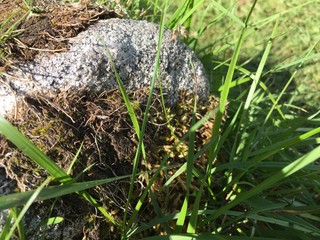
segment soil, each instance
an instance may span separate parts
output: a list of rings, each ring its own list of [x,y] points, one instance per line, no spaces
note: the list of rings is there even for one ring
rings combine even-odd
[[[39,0],[33,1],[32,6],[26,6],[22,0],[2,0],[0,6],[0,26],[4,26],[0,31],[0,68],[9,65],[10,61],[23,60],[31,60],[40,52],[44,51],[55,52],[68,50],[68,39],[75,36],[80,32],[85,30],[89,25],[93,24],[100,19],[107,19],[117,17],[123,17],[123,14],[110,9],[108,6],[91,4],[90,1],[82,1],[76,4],[63,4],[55,1],[43,0]]]

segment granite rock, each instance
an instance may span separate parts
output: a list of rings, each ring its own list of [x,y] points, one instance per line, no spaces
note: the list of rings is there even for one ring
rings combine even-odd
[[[158,43],[159,26],[145,21],[139,21],[128,19],[114,19],[101,20],[74,38],[70,38],[70,48],[67,52],[51,53],[44,52],[38,55],[33,61],[16,63],[15,69],[4,76],[0,84],[0,113],[4,114],[13,108],[15,100],[12,94],[14,89],[17,96],[22,96],[27,93],[34,92],[58,92],[70,89],[88,88],[98,92],[109,89],[117,88],[116,80],[110,59],[106,54],[108,50],[115,65],[120,78],[127,89],[138,89],[150,85],[154,69]],[[183,89],[197,92],[200,97],[204,98],[208,97],[208,83],[203,66],[196,56],[182,41],[174,39],[170,30],[165,30],[161,47],[161,53],[159,77],[161,81],[157,81],[156,87],[161,83],[163,90],[167,95],[167,101],[171,104],[178,101],[178,91]],[[2,82],[7,83],[5,87]],[[8,85],[12,88],[8,90]]]

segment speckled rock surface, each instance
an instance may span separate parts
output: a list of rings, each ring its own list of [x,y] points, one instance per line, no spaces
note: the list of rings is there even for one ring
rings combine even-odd
[[[121,80],[127,89],[137,89],[150,84],[152,78],[157,50],[159,26],[155,24],[144,21],[127,20],[114,18],[106,20],[102,20],[74,38],[70,39],[71,46],[69,51],[58,53],[45,53],[38,55],[34,61],[19,64],[16,70],[9,73],[11,77],[6,77],[3,81],[10,85],[19,95],[32,91],[63,91],[70,88],[78,89],[82,87],[89,88],[95,91],[117,88],[115,75],[105,49],[109,49],[111,56]],[[208,82],[202,65],[195,55],[182,41],[173,39],[171,31],[165,30],[162,43],[160,66],[160,78],[164,92],[167,93],[169,104],[178,101],[177,93],[178,89],[191,90],[195,89],[202,98],[208,97]],[[4,113],[10,109],[8,100],[13,104],[13,98],[7,98],[6,103],[2,96],[11,93],[7,90],[3,91],[4,86],[0,86],[0,112]]]

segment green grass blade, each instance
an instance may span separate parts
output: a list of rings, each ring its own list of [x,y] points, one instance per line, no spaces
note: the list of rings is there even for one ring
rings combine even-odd
[[[186,189],[185,198],[179,214],[179,216],[176,223],[175,233],[180,233],[182,229],[185,222],[186,214],[187,216],[188,205],[190,192],[190,188],[193,176],[193,169],[195,157],[194,159],[195,154],[194,151],[195,145],[194,147],[195,139],[195,131],[191,130],[193,128],[191,128],[188,134],[189,134],[188,149],[187,162]],[[191,125],[192,127],[195,123],[196,119],[195,119],[197,103],[197,97],[195,92],[194,97],[194,107],[192,116]],[[190,229],[189,229],[186,231],[194,231]]]
[[[61,182],[66,182],[71,180],[71,177],[66,174],[60,167],[49,158],[41,151],[28,139],[23,135],[13,126],[6,120],[0,115],[0,132],[9,140],[34,161],[40,166],[48,171],[50,174],[52,176]]]
[[[313,136],[320,133],[320,127],[313,129],[310,131],[299,136],[284,140],[271,145],[262,149],[257,150],[253,152],[248,156],[253,158],[251,159],[253,160],[248,160],[253,164],[260,162],[265,159],[271,156],[285,148],[287,148],[299,143],[300,142]]]
[[[86,190],[100,185],[105,184],[124,179],[128,178],[132,175],[128,175],[124,176],[105,179],[91,181],[78,183],[67,183],[62,185],[49,187],[43,189],[37,196],[37,200],[43,201],[49,199],[60,197],[65,195],[74,193]],[[19,206],[27,203],[27,202],[34,193],[34,191],[26,191],[28,192],[16,193],[0,196],[0,211],[17,206]]]
[[[25,228],[23,222],[20,221],[17,226],[17,229],[19,237],[22,240],[27,239],[26,236]],[[20,211],[18,208],[19,207],[15,207],[11,208],[11,210],[13,213],[15,219],[17,219],[19,215]]]
[[[67,174],[70,175],[72,169],[76,161],[77,160],[83,146],[83,142],[82,142],[76,154],[67,170]]]
[[[253,81],[244,106],[244,109],[245,111],[250,108],[249,107],[253,99],[253,98],[256,88],[257,87],[263,71],[265,65],[271,49],[272,45],[272,40],[275,36],[279,22],[279,18],[278,17],[273,30],[273,31],[264,52],[258,67],[257,70],[256,74],[254,76]]]
[[[106,54],[112,66],[114,74],[115,74],[117,83],[126,107],[132,123],[139,140],[141,137],[141,133],[139,123],[136,116],[134,109],[131,103],[125,88],[116,69],[115,63],[113,62],[112,57],[108,49],[104,44]],[[142,142],[142,151],[143,157],[145,160],[146,156],[145,149],[144,146],[144,145]],[[101,39],[100,41],[103,43],[103,42]]]
[[[212,135],[214,137],[221,135],[219,133],[222,122],[223,117],[227,105],[227,101],[230,89],[230,84],[231,84],[236,67],[236,64],[240,55],[240,50],[245,37],[246,27],[248,23],[254,8],[257,1],[255,0],[249,12],[245,21],[245,24],[243,28],[231,60],[230,66],[229,66],[224,87],[221,92],[220,100],[219,111],[216,116],[213,132]],[[191,232],[191,229],[196,229],[197,227],[198,216],[196,214],[199,209],[199,205],[205,183],[202,181],[199,192],[198,192],[192,212],[193,212],[190,218],[188,228]],[[209,150],[209,157],[207,167],[205,180],[207,178],[209,186],[210,184],[209,176],[211,175],[212,165],[216,155],[217,146],[219,142],[220,138],[212,144]]]
[[[177,25],[178,20],[183,16],[185,11],[187,10],[188,6],[188,1],[186,0],[184,1],[183,2],[183,3],[179,5],[179,6],[176,10],[172,16],[169,20],[167,24],[168,26],[168,28],[172,29],[173,27]]]
[[[295,60],[292,62],[286,64],[282,64],[278,67],[275,67],[274,71],[279,71],[287,69],[294,66],[297,66],[297,68],[301,67],[304,63],[310,60],[315,59],[320,55],[319,53],[315,53],[311,54],[311,52],[316,46],[319,42],[318,40],[309,50],[305,57]]]
[[[229,94],[230,89],[230,85],[232,81],[234,73],[236,68],[236,64],[239,58],[240,54],[241,47],[245,37],[246,29],[249,20],[254,8],[257,1],[255,0],[251,8],[244,25],[240,36],[234,51],[228,71],[226,76],[226,80],[224,86],[224,87],[221,92],[220,103],[220,113],[221,114],[217,113],[222,116],[218,118],[218,126],[214,129],[218,129],[216,131],[217,134],[221,123],[221,119],[223,114],[224,114],[227,103],[227,99]]]
[[[9,234],[11,223],[12,219],[13,220],[16,209],[15,210],[11,210],[5,221],[5,224],[2,223],[2,228],[0,234],[0,240],[5,240],[5,237]]]
[[[298,171],[302,169],[306,166],[319,159],[320,145],[318,147],[293,162],[285,167],[277,173],[273,175],[247,192],[241,193],[232,201],[227,204],[228,205],[223,206],[216,211],[210,216],[203,221],[201,225],[210,221],[212,221],[224,213],[231,208],[248,199],[262,192],[263,191],[272,187],[283,179],[288,177]]]
[[[212,1],[212,3],[216,8],[217,9],[219,10],[226,15],[236,23],[240,25],[242,27],[246,27],[246,23],[241,20],[234,14],[228,9],[227,9],[220,4],[215,1]]]
[[[177,221],[176,222],[176,226],[174,230],[175,233],[180,233],[183,227],[185,220],[188,208],[188,196],[185,196],[182,206],[179,212]]]
[[[195,135],[195,131],[190,131],[189,143],[188,150],[187,171],[187,194],[188,194],[186,198],[187,202],[190,192],[191,181],[193,176],[193,172],[192,174],[194,164],[195,156],[194,149]],[[191,225],[188,224],[187,231],[187,233],[195,233],[196,230],[193,225],[189,224]],[[196,101],[194,107],[194,112],[192,120],[192,125],[196,124],[195,123],[196,105]],[[187,212],[185,212],[184,214],[186,217]]]
[[[243,133],[242,129],[246,129],[251,123],[249,120],[250,116],[249,111],[250,106],[256,106],[251,104],[256,96],[256,89],[260,81],[261,76],[269,54],[272,46],[272,39],[274,38],[279,22],[279,17],[276,22],[273,30],[267,45],[265,49],[263,54],[256,72],[252,77],[253,80],[249,91],[244,105],[244,109],[242,113],[241,118],[238,124],[238,128],[232,151],[232,154],[230,154],[230,161],[235,161],[239,160],[243,161],[243,162],[247,160],[250,149],[256,137],[257,130],[251,131],[250,134],[245,132]]]
[[[20,223],[20,222],[27,211],[30,207],[31,205],[36,199],[45,186],[49,184],[52,179],[52,177],[49,177],[38,187],[36,191],[34,191],[30,197],[28,199],[25,206],[24,206],[19,215],[15,221],[8,234],[5,238],[5,240],[9,240]]]
[[[183,25],[183,24],[191,19],[191,17],[198,8],[203,4],[204,0],[198,0],[194,5],[193,3],[193,7],[190,3],[189,5],[188,8],[185,12],[181,18],[177,23],[176,25]],[[187,24],[191,24],[189,23],[186,24],[188,25],[186,26],[188,30],[190,29],[190,25]],[[188,1],[190,2],[190,0]]]
[[[268,89],[268,88],[263,82],[259,82],[260,87],[266,92],[269,98],[273,104],[274,108],[277,110],[279,114],[282,118],[284,120],[286,119],[285,115],[282,111],[280,107],[277,103],[276,100],[272,94]]]
[[[47,222],[46,225],[55,225],[60,223],[64,221],[64,218],[62,217],[57,216],[55,217],[50,217]]]
[[[156,212],[157,218],[159,218],[160,219],[164,217],[164,216],[158,202],[158,198],[157,200],[155,193],[154,195],[153,191],[150,191],[150,197],[154,208],[155,214]],[[167,234],[170,234],[172,231],[168,223],[167,222],[163,222],[161,225],[163,226]]]
[[[72,178],[65,173],[63,169],[62,169],[53,161],[48,157],[41,151],[28,139],[6,120],[0,115],[0,132],[23,152],[40,166],[47,170],[51,176],[57,180],[62,183],[66,183],[67,182],[72,181]],[[106,210],[102,207],[98,205],[95,199],[90,196],[87,192],[78,192],[82,196],[94,206],[98,208],[101,213],[108,219],[117,226],[120,226]]]
[[[176,171],[166,182],[163,187],[165,187],[169,186],[174,179],[175,179],[179,176],[186,171],[187,167],[187,163],[185,163],[177,170]]]
[[[310,55],[312,52],[316,47],[320,41],[319,39],[314,45],[310,47],[310,48],[307,52],[306,56],[304,58],[300,59],[299,58],[299,63],[297,71],[296,69],[294,72],[291,76],[289,80],[288,80],[286,84],[283,88],[278,97],[274,103],[272,107],[269,111],[265,119],[264,125],[267,121],[271,115],[274,109],[278,104],[283,96],[283,95],[289,86],[290,84],[293,80],[298,72],[298,69],[302,67],[303,64],[311,57],[313,57],[310,59],[314,59],[314,56]],[[319,54],[316,55],[319,56]]]
[[[134,160],[134,164],[133,168],[132,175],[130,182],[130,186],[128,194],[128,197],[126,205],[126,210],[128,210],[128,208],[132,193],[133,192],[134,180],[137,170],[141,152],[143,145],[143,139],[146,127],[148,120],[149,110],[152,102],[153,94],[158,73],[160,66],[160,59],[162,42],[164,30],[164,19],[166,14],[167,8],[167,0],[166,5],[164,10],[159,29],[158,41],[157,52],[154,66],[154,70],[150,85],[150,89],[147,101],[146,108],[145,112],[144,112],[140,136],[138,145],[136,153]],[[131,216],[127,228],[131,227],[142,205],[143,200],[141,200],[142,196],[138,202],[134,210],[134,212]],[[126,229],[126,220],[128,211],[125,212],[123,223],[123,228]],[[127,230],[122,237],[125,239]]]

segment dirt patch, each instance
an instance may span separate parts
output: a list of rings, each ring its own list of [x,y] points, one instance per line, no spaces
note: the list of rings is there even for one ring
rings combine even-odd
[[[72,171],[72,177],[80,176],[78,181],[88,181],[132,174],[132,163],[138,143],[138,139],[127,110],[118,89],[98,94],[85,91],[61,93],[57,95],[47,96],[39,94],[26,97],[19,108],[19,112],[16,119],[9,120],[25,135],[61,167],[67,170],[80,146],[83,142],[83,147]],[[165,155],[170,154],[166,166],[171,169],[159,175],[152,187],[160,208],[166,213],[174,213],[181,205],[184,199],[186,179],[184,173],[175,179],[164,191],[163,185],[185,161],[188,150],[188,139],[181,142],[179,146],[175,147],[181,137],[187,133],[190,128],[193,110],[193,95],[181,91],[180,96],[182,103],[167,109],[167,117],[162,109],[161,98],[159,94],[155,94],[150,108],[149,119],[144,140],[146,152],[146,160],[142,159],[139,168],[141,176],[137,178],[132,199],[132,207],[137,202],[148,182],[145,172],[157,169]],[[48,175],[46,171],[42,169],[4,139],[0,139],[0,163],[5,166],[9,176],[17,181],[19,190],[24,191],[34,189],[41,184]],[[73,206],[74,201],[79,202],[81,198],[72,195],[72,201],[68,196],[60,200],[64,203],[55,203],[71,222],[80,222],[79,218],[85,218],[92,223],[82,226],[84,235],[95,235],[97,239],[117,239],[109,236],[119,236],[120,232],[109,224],[85,202],[81,203],[84,207]],[[91,195],[97,199],[101,205],[107,206],[109,212],[113,212],[116,219],[120,221],[123,219],[124,209],[129,187],[129,179],[102,186],[90,190]],[[148,89],[142,89],[128,93],[140,125],[145,111],[148,93]],[[214,117],[205,122],[196,132],[195,151],[199,151],[210,139],[214,121]],[[218,103],[216,99],[211,97],[210,101],[198,104],[197,113],[198,120],[206,114],[216,108]],[[145,208],[142,223],[157,217],[149,197],[144,204]],[[204,174],[207,158],[206,154],[202,154],[195,162],[195,167]],[[192,184],[191,194],[197,192],[200,183],[194,180]],[[153,229],[154,233],[147,231],[143,235],[154,234],[158,235],[165,230],[160,229]],[[32,209],[42,209],[47,204],[42,203]],[[93,166],[87,171],[82,173],[88,166]],[[195,200],[190,196],[190,204]],[[102,229],[111,229],[103,233]]]
[[[33,1],[32,6],[27,6],[20,0],[10,1],[12,0],[3,0],[0,6],[0,26],[3,26],[0,30],[0,67],[8,65],[11,60],[32,60],[37,53],[45,51],[50,52],[64,51],[68,49],[68,39],[75,36],[80,32],[85,30],[88,26],[100,19],[107,19],[117,17],[123,17],[123,14],[119,12],[117,13],[108,6],[92,4],[88,1],[81,1],[77,4],[64,4],[51,1],[39,0]]]

